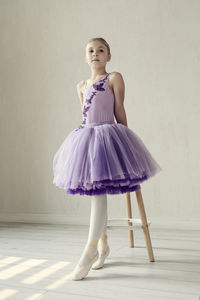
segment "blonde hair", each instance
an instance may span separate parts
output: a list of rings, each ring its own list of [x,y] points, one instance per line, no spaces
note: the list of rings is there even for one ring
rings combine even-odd
[[[100,37],[95,37],[97,38],[92,38],[87,42],[89,43],[94,41],[98,41],[104,44],[106,47],[108,51],[108,55],[112,54],[111,53],[110,50],[110,46],[109,45],[106,41],[106,40]]]

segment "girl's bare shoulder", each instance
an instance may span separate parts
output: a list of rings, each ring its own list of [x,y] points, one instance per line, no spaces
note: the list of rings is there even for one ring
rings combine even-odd
[[[112,89],[114,85],[117,84],[122,83],[124,82],[122,74],[120,72],[114,71],[115,72],[110,72],[109,81],[109,85]]]
[[[122,74],[120,72],[114,71],[115,72],[110,72],[110,78],[114,80],[114,79],[118,78],[116,79],[120,78],[123,78]]]
[[[84,88],[86,84],[86,80],[82,80],[78,82],[77,85],[77,90],[82,93],[83,93]]]

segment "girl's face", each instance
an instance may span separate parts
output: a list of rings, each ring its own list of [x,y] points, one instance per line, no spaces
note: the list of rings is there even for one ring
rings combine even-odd
[[[106,63],[110,60],[111,55],[108,55],[108,50],[106,46],[102,43],[98,41],[94,41],[89,43],[88,43],[86,47],[86,61],[89,65],[90,66],[95,68],[104,67],[105,67]]]

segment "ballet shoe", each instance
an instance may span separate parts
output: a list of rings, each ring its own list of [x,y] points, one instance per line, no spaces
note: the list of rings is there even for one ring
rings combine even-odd
[[[97,253],[93,259],[91,260],[89,264],[81,265],[78,263],[74,270],[71,274],[71,279],[74,280],[81,280],[86,277],[89,271],[96,260],[98,260],[98,255],[99,257],[98,251]]]
[[[109,254],[110,253],[110,249],[108,245],[107,246],[106,251],[102,251],[102,252],[99,256],[97,261],[92,265],[92,269],[96,270],[102,268],[104,264],[104,262],[106,258]]]

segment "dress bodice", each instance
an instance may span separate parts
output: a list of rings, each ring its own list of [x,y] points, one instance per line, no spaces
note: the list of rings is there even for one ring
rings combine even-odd
[[[114,100],[115,100],[113,91],[110,88],[108,79],[110,74],[109,72],[106,76],[97,82],[90,86],[86,87],[83,93],[83,109],[82,116],[83,118],[82,125],[91,123],[108,122],[114,122]]]

